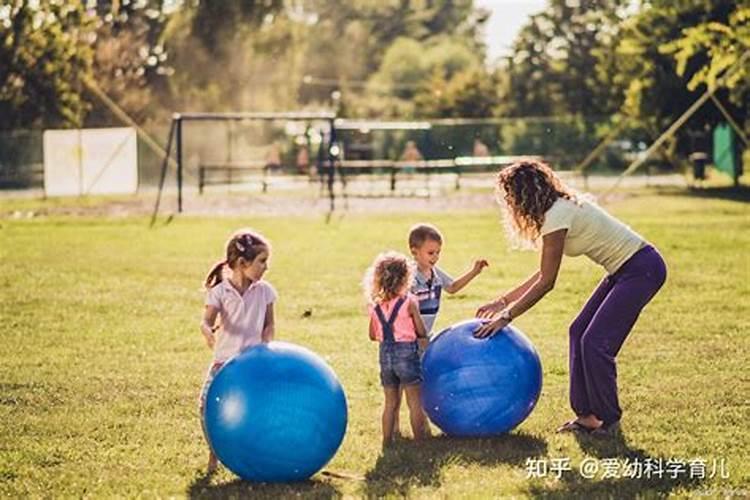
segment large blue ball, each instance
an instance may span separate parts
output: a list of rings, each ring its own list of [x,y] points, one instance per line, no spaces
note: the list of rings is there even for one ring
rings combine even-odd
[[[423,357],[423,371],[422,400],[424,408],[430,419],[446,434],[457,436],[487,436],[505,433],[520,424],[532,411],[540,394],[542,383],[542,369],[539,357],[530,341],[516,328],[509,326],[489,338],[479,339],[472,335],[480,324],[480,320],[470,320],[456,324],[441,332],[430,342]]]
[[[284,342],[270,342],[247,350],[231,360],[218,372],[208,390],[204,418],[209,442],[220,461],[244,480],[260,482],[281,482],[305,480],[322,468],[334,455],[343,439],[347,424],[347,407],[344,391],[333,370],[318,356],[310,350]]]

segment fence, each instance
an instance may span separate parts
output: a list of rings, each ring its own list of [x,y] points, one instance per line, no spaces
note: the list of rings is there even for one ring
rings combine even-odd
[[[557,169],[570,170],[598,144],[603,120],[573,116],[556,118],[512,118],[477,120],[448,119],[422,123],[422,127],[402,128],[382,125],[387,122],[367,121],[355,122],[361,124],[336,130],[337,142],[340,147],[342,165],[357,165],[351,161],[367,160],[384,162],[453,160],[464,157],[492,157],[530,155],[543,157]],[[43,130],[0,131],[0,189],[43,188]],[[187,156],[189,181],[197,187],[200,181],[198,156],[205,159],[203,163],[210,164],[213,156],[229,164],[259,161],[250,140],[241,135],[254,132],[251,126],[237,125],[236,129],[201,130],[196,136],[201,140],[184,146],[196,150]],[[611,144],[592,167],[592,171],[621,171],[646,145],[643,137],[623,136]],[[278,143],[282,173],[299,173],[298,158],[300,131],[290,134],[282,128],[270,135],[267,130],[252,140],[268,139]],[[158,185],[162,159],[139,139],[138,144],[138,169],[139,187]],[[166,144],[168,124],[149,126],[148,132],[158,143]],[[416,148],[419,155],[410,159],[406,151],[410,142]],[[316,154],[310,147],[310,164],[314,163]],[[358,169],[364,174],[368,169]]]

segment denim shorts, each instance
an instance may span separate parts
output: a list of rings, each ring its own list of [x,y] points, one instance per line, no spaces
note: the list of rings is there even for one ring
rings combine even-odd
[[[418,345],[415,340],[414,342],[381,342],[379,358],[381,383],[384,387],[404,385],[412,385],[422,383],[421,362],[418,350]]]

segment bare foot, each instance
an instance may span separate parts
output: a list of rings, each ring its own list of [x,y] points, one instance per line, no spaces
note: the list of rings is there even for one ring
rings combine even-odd
[[[577,423],[584,427],[588,428],[589,430],[593,430],[598,428],[602,426],[603,421],[599,420],[595,415],[591,414],[586,416],[579,416],[576,420]]]
[[[558,433],[571,432],[578,432],[589,433],[600,428],[604,423],[593,415],[587,415],[585,416],[580,416],[573,420],[567,422],[560,426],[557,430]]]
[[[218,461],[216,456],[212,453],[211,453],[209,457],[208,463],[207,466],[207,474],[210,475],[216,472],[216,471],[218,467]]]
[[[390,437],[392,438],[386,439],[384,438],[382,442],[382,446],[381,450],[384,451],[394,445],[395,441],[394,436]]]

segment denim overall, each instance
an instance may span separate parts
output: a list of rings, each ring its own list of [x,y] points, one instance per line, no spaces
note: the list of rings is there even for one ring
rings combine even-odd
[[[421,363],[418,351],[418,345],[416,341],[410,341],[400,342],[396,341],[393,327],[399,311],[405,302],[405,298],[401,297],[396,302],[387,321],[380,305],[376,305],[374,309],[382,328],[383,338],[380,344],[379,356],[381,384],[385,387],[389,386],[410,385],[422,383]]]

